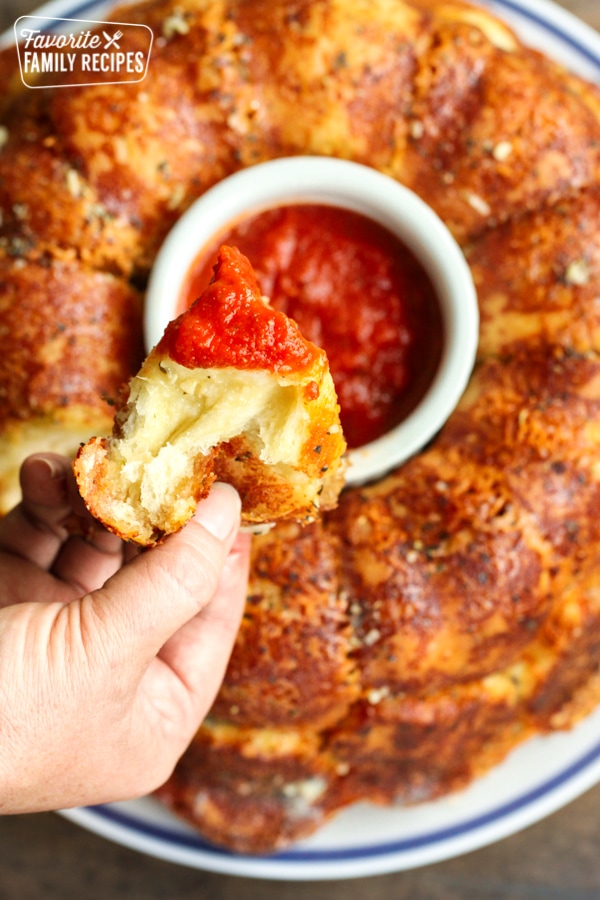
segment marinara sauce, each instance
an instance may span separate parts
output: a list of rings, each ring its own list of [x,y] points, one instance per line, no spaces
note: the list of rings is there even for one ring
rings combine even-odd
[[[223,243],[238,247],[253,265],[262,293],[270,299],[272,306],[295,320],[304,336],[326,351],[341,407],[341,420],[348,446],[355,448],[379,437],[401,421],[419,402],[432,380],[441,358],[443,335],[441,315],[432,284],[420,263],[399,239],[383,227],[359,213],[324,205],[302,204],[274,208],[240,222],[215,238],[215,245],[204,249],[191,269],[183,291],[182,304],[185,309],[204,291],[212,276],[218,248]]]
[[[264,369],[283,374],[302,371],[313,366],[319,357],[324,357],[324,351],[304,339],[294,321],[264,302],[250,262],[237,248],[224,245],[219,250],[214,272],[215,277],[189,309],[170,322],[157,348],[163,351],[176,362],[188,368],[204,368],[234,366],[239,369]],[[317,397],[318,385],[312,381]]]

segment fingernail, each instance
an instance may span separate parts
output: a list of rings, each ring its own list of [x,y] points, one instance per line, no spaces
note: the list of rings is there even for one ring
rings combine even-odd
[[[208,497],[201,501],[193,518],[198,522],[217,539],[223,541],[231,535],[239,526],[240,522],[241,502],[237,491],[231,486],[225,483],[215,482]]]
[[[53,460],[41,455],[35,455],[30,458],[33,462],[44,465],[47,469],[52,479],[60,479],[65,477],[65,474],[62,468]]]

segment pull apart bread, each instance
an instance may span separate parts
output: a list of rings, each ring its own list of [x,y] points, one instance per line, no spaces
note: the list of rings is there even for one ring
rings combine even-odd
[[[234,484],[242,498],[242,523],[254,527],[284,519],[313,521],[319,510],[334,507],[343,484],[343,454],[345,449],[336,394],[325,353],[302,337],[296,324],[285,315],[270,308],[260,293],[250,262],[236,249],[222,246],[211,284],[192,306],[168,326],[160,342],[147,357],[137,375],[129,383],[127,394],[116,414],[112,437],[94,437],[81,447],[73,465],[78,485],[90,511],[114,533],[143,545],[151,545],[183,527],[216,478]]]
[[[530,736],[570,727],[600,702],[600,89],[529,47],[487,5],[445,0],[148,0],[108,12],[111,21],[146,24],[155,35],[147,76],[138,83],[73,84],[26,91],[14,47],[0,54],[0,413],[0,510],[6,511],[18,490],[18,462],[31,451],[52,448],[74,455],[81,441],[110,432],[118,389],[140,369],[140,292],[164,236],[193,200],[232,172],[280,156],[306,154],[342,157],[369,165],[415,190],[445,221],[465,253],[477,287],[481,325],[477,363],[462,401],[436,437],[407,463],[371,484],[345,489],[336,508],[300,525],[334,500],[342,445],[325,359],[318,353],[284,372],[269,361],[254,368],[179,355],[200,317],[198,308],[172,325],[123,398],[112,437],[87,443],[75,466],[91,509],[120,533],[150,542],[182,523],[214,477],[232,480],[243,494],[246,522],[289,517],[254,539],[248,601],[224,682],[209,715],[158,796],[209,840],[236,852],[269,853],[311,833],[344,807],[356,802],[407,804],[429,801],[469,784]],[[123,29],[121,52],[139,51],[140,29]],[[246,312],[273,313],[242,291]],[[159,509],[168,490],[182,502]],[[219,277],[232,277],[232,266],[222,261]],[[198,417],[211,392],[218,403]],[[290,325],[293,347],[307,348]],[[194,424],[204,435],[192,451]]]

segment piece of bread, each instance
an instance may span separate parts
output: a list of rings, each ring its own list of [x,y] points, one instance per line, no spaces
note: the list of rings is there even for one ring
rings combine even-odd
[[[345,448],[335,390],[324,351],[304,339],[294,321],[274,309],[262,298],[250,263],[237,249],[224,246],[220,250],[212,282],[194,304],[167,327],[164,335],[129,384],[127,395],[116,414],[112,437],[90,439],[79,451],[73,466],[80,491],[91,513],[122,538],[149,546],[183,527],[216,478],[234,484],[242,497],[242,523],[251,527],[288,519],[311,522],[321,510],[334,507],[343,484],[343,456]]]
[[[9,510],[20,498],[18,473],[23,459],[32,453],[50,450],[73,457],[81,443],[92,434],[110,429],[114,414],[114,405],[122,385],[143,359],[141,298],[138,291],[124,280],[111,274],[94,270],[76,260],[36,261],[5,255],[0,252],[0,513]]]

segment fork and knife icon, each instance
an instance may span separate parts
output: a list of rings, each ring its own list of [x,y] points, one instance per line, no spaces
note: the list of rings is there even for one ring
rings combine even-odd
[[[118,41],[123,37],[123,31],[117,30],[112,36],[105,31],[102,32],[106,42],[105,45],[105,49],[107,49],[114,46],[118,51],[120,48]]]

